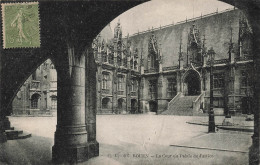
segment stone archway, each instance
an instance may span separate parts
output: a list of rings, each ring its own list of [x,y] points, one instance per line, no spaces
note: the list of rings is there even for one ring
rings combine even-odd
[[[190,96],[199,95],[201,92],[201,83],[200,76],[198,72],[194,70],[191,70],[187,71],[184,75],[182,80],[183,86],[183,91],[184,95]]]

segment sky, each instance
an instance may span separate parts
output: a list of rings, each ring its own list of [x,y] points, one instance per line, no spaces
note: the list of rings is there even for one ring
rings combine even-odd
[[[131,35],[138,32],[144,31],[149,29],[158,27],[162,26],[167,25],[188,19],[211,13],[218,11],[222,11],[228,9],[233,8],[233,6],[227,4],[216,0],[152,0],[152,1],[144,3],[133,8],[123,13],[112,21],[110,24],[112,29],[113,30],[117,23],[119,19],[122,26],[123,36],[125,36],[129,33]]]

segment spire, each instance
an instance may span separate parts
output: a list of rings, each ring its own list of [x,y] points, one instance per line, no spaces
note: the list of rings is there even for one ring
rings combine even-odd
[[[122,36],[122,28],[120,24],[120,19],[118,19],[118,22],[115,28],[114,29],[114,38],[121,38]]]

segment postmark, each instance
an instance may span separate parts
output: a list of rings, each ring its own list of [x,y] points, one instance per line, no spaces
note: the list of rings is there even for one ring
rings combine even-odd
[[[2,23],[3,43],[3,47],[4,49],[11,48],[33,48],[40,47],[40,36],[39,15],[39,7],[38,2],[31,2],[29,3],[5,3],[1,4],[2,10],[2,18],[3,22]]]

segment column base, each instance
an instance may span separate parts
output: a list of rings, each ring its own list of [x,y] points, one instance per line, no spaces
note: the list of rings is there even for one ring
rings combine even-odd
[[[260,156],[259,153],[260,155],[259,151],[259,147],[260,146],[256,145],[260,143],[256,141],[259,141],[259,138],[257,137],[252,136],[252,141],[253,141],[252,145],[249,149],[249,165],[259,165],[259,158]]]
[[[64,146],[60,146],[54,145],[52,148],[52,158],[53,162],[58,163],[68,162],[71,163],[77,163],[86,161],[91,158],[99,155],[99,143],[95,141],[91,142],[88,142],[88,144],[81,146],[70,147]]]
[[[77,146],[73,147],[61,146],[54,145],[52,148],[52,158],[53,162],[57,163],[61,163],[65,162],[74,163],[82,162],[86,160],[87,160],[88,146]]]
[[[99,143],[96,141],[90,141],[92,142],[88,142],[88,159],[98,156],[99,156]]]

